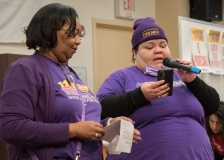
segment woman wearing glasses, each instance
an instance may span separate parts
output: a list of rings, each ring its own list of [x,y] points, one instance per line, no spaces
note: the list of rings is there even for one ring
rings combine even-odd
[[[34,49],[35,53],[32,55],[17,61],[10,66],[4,76],[0,101],[0,137],[8,143],[8,154],[10,160],[23,159],[41,160],[62,159],[98,160],[101,159],[102,144],[100,140],[104,134],[104,126],[108,125],[109,118],[100,121],[101,109],[101,105],[93,94],[72,69],[67,66],[67,62],[77,50],[81,42],[81,25],[76,12],[73,8],[56,3],[44,6],[36,13],[28,26],[24,31],[27,39],[26,42],[28,49]],[[118,117],[110,120],[110,124],[122,118],[131,121],[131,119],[124,117]],[[135,136],[136,140],[141,140],[139,131],[135,130]]]

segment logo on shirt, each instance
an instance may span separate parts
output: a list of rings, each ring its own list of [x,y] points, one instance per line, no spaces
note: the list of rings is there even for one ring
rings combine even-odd
[[[80,84],[75,84],[73,83],[69,84],[67,80],[63,80],[65,81],[59,81],[58,83],[60,86],[62,91],[65,92],[68,97],[68,99],[73,99],[82,100],[82,98],[84,102],[95,102],[99,103],[99,102],[96,98],[90,91],[86,85]]]
[[[186,86],[186,84],[181,80],[177,80],[179,81],[173,81],[173,87],[177,87]],[[138,83],[140,82],[136,83],[136,86],[137,88],[141,86],[143,83]]]

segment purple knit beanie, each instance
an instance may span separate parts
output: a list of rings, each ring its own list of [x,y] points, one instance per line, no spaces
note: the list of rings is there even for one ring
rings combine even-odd
[[[142,18],[138,19],[134,22],[134,26],[133,27],[134,31],[133,33],[131,43],[132,41],[132,49],[133,49],[138,45],[146,41],[156,39],[166,39],[164,40],[168,41],[165,34],[163,30],[160,26],[155,23],[155,19],[151,18],[152,17],[148,17],[146,18]]]

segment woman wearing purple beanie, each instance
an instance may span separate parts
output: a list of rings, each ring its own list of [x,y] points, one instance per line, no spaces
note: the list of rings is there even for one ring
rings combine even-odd
[[[213,160],[213,154],[209,139],[204,126],[204,118],[214,113],[218,110],[220,101],[219,96],[216,90],[205,83],[193,73],[179,69],[174,69],[173,80],[173,92],[172,96],[168,96],[168,91],[170,90],[170,86],[162,80],[157,82],[157,76],[158,70],[168,68],[163,65],[163,59],[172,57],[170,51],[167,38],[162,28],[157,24],[152,17],[137,19],[134,23],[134,30],[132,38],[132,51],[134,65],[114,72],[106,79],[97,92],[97,96],[101,103],[102,107],[102,111],[101,118],[121,116],[127,116],[135,122],[135,128],[139,130],[141,134],[142,140],[132,146],[131,154],[123,153],[119,155],[108,155],[107,160]],[[177,59],[176,61],[182,64],[192,65],[190,62]]]

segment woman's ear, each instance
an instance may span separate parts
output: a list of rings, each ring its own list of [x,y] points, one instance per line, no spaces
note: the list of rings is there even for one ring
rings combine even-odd
[[[132,50],[133,58],[135,59],[137,55],[137,51],[134,49]]]

